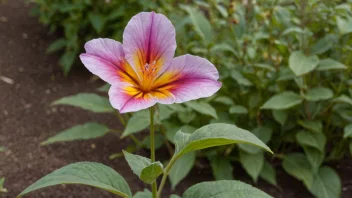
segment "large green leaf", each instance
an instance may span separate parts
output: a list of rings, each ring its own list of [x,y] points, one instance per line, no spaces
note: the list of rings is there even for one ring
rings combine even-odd
[[[306,156],[312,167],[312,169],[314,172],[315,173],[317,172],[320,166],[323,162],[325,156],[324,155],[325,152],[323,152],[313,147],[305,146],[303,146],[303,148],[306,154]]]
[[[326,59],[324,59],[320,61],[318,66],[317,69],[319,71],[334,70],[343,69],[347,69],[347,67],[343,64],[335,60],[328,58]]]
[[[163,165],[159,162],[154,162],[152,163],[150,159],[147,158],[142,156],[131,154],[125,151],[123,151],[125,158],[133,172],[144,182],[150,184],[154,182],[156,178],[162,174],[163,172]]]
[[[185,191],[182,198],[272,198],[270,196],[260,190],[249,185],[239,181],[229,180],[220,180],[222,181],[203,182],[192,186]]]
[[[281,124],[281,126],[284,126],[287,119],[288,115],[287,111],[281,110],[273,110],[272,113],[274,118],[277,122]]]
[[[307,56],[303,53],[299,51],[292,52],[289,58],[289,68],[294,72],[296,76],[300,76],[308,73],[315,69],[319,62],[319,58],[316,56]]]
[[[57,170],[45,176],[34,183],[24,190],[18,197],[22,196],[32,191],[51,186],[62,184],[79,184],[91,186],[103,189],[110,192],[123,197],[132,197],[132,194],[128,185],[124,178],[119,174],[111,168],[102,164],[91,162],[80,162],[71,164]]]
[[[97,113],[112,112],[114,111],[113,107],[111,106],[108,99],[99,95],[91,93],[81,93],[76,95],[64,97],[57,100],[52,103],[52,105],[68,105],[77,107]]]
[[[212,159],[211,160],[211,165],[213,176],[214,176],[216,180],[233,180],[233,167],[230,162],[229,160],[224,157],[217,156]]]
[[[218,118],[216,111],[216,109],[209,104],[204,102],[191,101],[184,104],[189,107],[202,114],[211,116],[216,119]]]
[[[195,162],[196,157],[196,153],[195,152],[192,152],[188,153],[179,158],[176,162],[172,167],[169,173],[169,178],[171,185],[172,189],[176,189],[175,188],[180,181],[186,177],[191,170]]]
[[[247,173],[250,175],[254,182],[256,182],[258,178],[258,177],[261,172],[263,168],[264,162],[264,156],[263,152],[260,152],[255,154],[251,154],[241,151],[240,154],[240,162]]]
[[[187,11],[190,16],[192,22],[197,32],[205,42],[208,42],[210,38],[211,39],[213,35],[212,32],[212,28],[207,18],[199,11],[191,7],[185,6],[185,10]]]
[[[314,101],[325,100],[332,98],[333,96],[333,91],[331,89],[323,87],[317,87],[309,90],[307,92],[304,96],[306,100],[316,102]]]
[[[345,34],[352,33],[352,17],[345,18],[339,17],[341,16],[337,16],[336,19],[337,25],[340,32],[340,34],[344,35]]]
[[[287,91],[273,96],[267,101],[264,104],[261,108],[262,109],[266,109],[283,110],[288,109],[292,107],[301,103],[302,103],[303,99],[297,94],[293,92],[289,91]]]
[[[297,133],[296,138],[299,144],[303,146],[309,146],[317,149],[322,152],[324,152],[326,141],[325,135],[322,133],[315,133],[307,131],[301,131]]]
[[[271,138],[273,131],[273,129],[269,127],[265,126],[259,126],[251,131],[255,136],[259,138],[262,142],[266,144]],[[247,144],[238,144],[238,145],[241,149],[242,150],[248,152],[246,153],[254,154],[258,153],[262,150],[259,147]]]
[[[49,138],[40,144],[42,145],[46,145],[58,142],[70,141],[79,140],[84,140],[97,138],[106,135],[110,130],[106,125],[98,124],[100,123],[90,122],[91,123],[86,123],[82,125],[77,125],[70,128],[62,131],[57,134],[54,136]]]
[[[352,124],[350,124],[344,127],[344,133],[343,137],[346,138],[352,137]]]
[[[276,172],[275,168],[269,163],[270,162],[264,161],[264,164],[262,170],[260,174],[260,178],[264,179],[266,181],[271,184],[276,186],[277,184],[276,176]]]
[[[304,183],[308,188],[311,186],[313,179],[313,173],[312,168],[309,162],[304,154],[298,153],[292,153],[285,156],[282,165],[284,169],[287,173],[300,180],[304,182]]]
[[[323,130],[323,126],[321,121],[315,120],[299,120],[298,123],[300,125],[308,130],[312,132],[318,133],[322,133]]]
[[[247,114],[248,112],[247,108],[241,105],[233,105],[235,106],[231,106],[229,110],[229,113],[232,114]]]
[[[202,127],[197,130],[192,134],[188,134],[178,131],[174,139],[176,146],[175,155],[180,156],[189,152],[206,148],[225,145],[237,143],[244,143],[253,145],[262,148],[267,151],[272,152],[269,147],[268,147],[254,135],[250,132],[239,128],[234,125],[221,123],[217,123],[215,124],[210,124]]]
[[[342,95],[334,99],[334,102],[337,102],[344,103],[352,105],[352,98],[346,95]]]
[[[338,175],[332,168],[325,166],[324,166],[319,169],[318,175],[317,173],[314,178],[311,186],[309,189],[310,192],[318,198],[339,198],[341,195],[341,183],[340,179]]]
[[[128,121],[125,129],[122,135],[121,136],[122,138],[134,133],[136,133],[145,129],[149,126],[150,122],[150,118],[149,111],[145,110],[141,111],[140,111],[133,114],[132,116]]]

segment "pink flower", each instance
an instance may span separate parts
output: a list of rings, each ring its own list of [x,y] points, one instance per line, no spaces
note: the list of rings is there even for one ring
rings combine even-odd
[[[143,12],[134,16],[129,22],[124,30],[123,39],[123,44],[111,39],[93,39],[85,44],[86,53],[80,55],[81,60],[88,70],[110,84],[109,96],[112,106],[117,109],[122,113],[136,111],[150,107],[158,102],[164,104],[180,103],[200,98],[208,97],[212,95],[220,89],[221,83],[217,81],[219,77],[218,72],[214,65],[204,58],[187,54],[179,57],[174,57],[176,46],[175,33],[175,29],[171,22],[163,15],[152,12]]]

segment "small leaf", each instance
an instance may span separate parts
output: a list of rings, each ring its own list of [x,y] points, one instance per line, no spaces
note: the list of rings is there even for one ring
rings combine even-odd
[[[261,152],[254,154],[250,154],[242,151],[241,153],[240,151],[240,162],[247,173],[250,175],[254,182],[257,182],[258,177],[261,172],[263,168],[264,162],[264,156],[263,152]]]
[[[273,110],[272,113],[274,118],[277,122],[281,124],[281,126],[284,126],[287,119],[288,115],[287,111],[281,110]]]
[[[159,134],[156,134],[155,137],[155,149],[158,149],[162,147],[164,143],[165,139],[163,135]],[[144,147],[150,149],[150,137],[149,134],[143,141],[143,143],[142,141]]]
[[[319,198],[339,198],[341,195],[341,182],[339,177],[337,173],[331,168],[326,166],[322,166],[319,170],[318,174],[314,177],[313,181],[309,190],[312,194]]]
[[[228,105],[232,105],[234,104],[233,100],[229,97],[225,96],[221,96],[217,97],[215,100],[214,98],[214,102],[222,103],[223,104]]]
[[[57,170],[47,175],[40,179],[30,186],[23,191],[18,197],[20,197],[32,191],[43,188],[56,185],[63,184],[79,184],[91,186],[103,189],[117,195],[124,197],[132,197],[132,194],[128,185],[124,178],[119,174],[111,168],[102,164],[91,162],[80,162],[71,164]]]
[[[337,16],[336,19],[337,25],[341,35],[348,34],[348,33],[352,33],[352,18],[350,17],[349,17],[346,19],[343,18],[339,16]]]
[[[297,133],[296,138],[298,142],[301,146],[309,146],[318,149],[319,151],[324,152],[326,141],[325,135],[321,133],[316,133],[305,131],[299,131],[301,132]]]
[[[315,173],[317,172],[324,159],[324,152],[321,151],[313,147],[305,146],[303,146],[303,148],[306,154],[307,158],[311,165],[314,172]]]
[[[335,60],[328,58],[326,59],[324,59],[320,61],[318,66],[317,69],[319,71],[335,70],[342,69],[347,69],[347,67],[343,64]]]
[[[275,186],[277,185],[276,175],[276,171],[275,169],[269,162],[265,161],[264,160],[264,164],[262,170],[260,174],[260,177],[269,183]]]
[[[106,20],[105,16],[100,14],[90,13],[89,15],[89,19],[94,29],[95,29],[97,33],[101,33],[105,24]]]
[[[333,44],[332,40],[331,35],[326,35],[326,36],[318,40],[311,48],[311,53],[314,54],[321,54],[327,51],[332,48]]]
[[[192,152],[188,153],[179,158],[176,162],[172,167],[169,173],[169,177],[172,189],[176,189],[175,188],[180,181],[186,177],[191,170],[195,162],[196,154],[195,152]]]
[[[216,119],[218,118],[216,111],[216,109],[209,104],[204,102],[201,102],[191,101],[184,104],[189,107],[202,114],[211,116]]]
[[[235,70],[232,70],[231,73],[231,77],[235,80],[236,80],[238,84],[246,86],[252,86],[253,84],[239,72]]]
[[[151,193],[148,189],[144,189],[144,191],[140,191],[136,193],[133,197],[134,198],[152,198],[152,191]]]
[[[261,108],[262,109],[266,109],[283,110],[288,109],[292,107],[302,103],[303,99],[297,94],[293,92],[289,91],[287,91],[273,96],[267,101],[264,104]]]
[[[210,38],[211,39],[213,35],[212,33],[212,29],[211,25],[206,17],[199,11],[191,7],[186,6],[185,9],[188,13],[190,16],[191,20],[195,27],[195,29],[197,32],[205,42],[208,42]]]
[[[204,126],[200,128],[190,135],[183,133],[180,131],[176,133],[175,140],[176,148],[175,155],[180,156],[189,152],[206,148],[225,145],[237,143],[245,143],[260,147],[267,151],[272,152],[269,147],[268,147],[254,135],[248,131],[239,128],[234,125],[221,123],[217,123],[215,124],[211,124]]]
[[[163,172],[163,165],[159,162],[153,162],[152,164],[151,160],[145,157],[137,155],[131,154],[125,151],[123,151],[125,158],[133,172],[134,173],[144,182],[148,184],[150,184],[154,182],[156,178],[162,174]]]
[[[294,72],[296,76],[300,76],[308,73],[315,69],[319,62],[319,58],[316,56],[307,56],[301,52],[300,51],[296,51],[292,53],[291,54],[289,58],[289,68]]]
[[[172,114],[176,112],[175,111],[171,109],[166,105],[158,104],[157,107],[158,105],[158,110],[159,118],[158,120],[159,122],[165,120],[169,119]]]
[[[73,64],[77,57],[77,53],[74,51],[66,50],[64,54],[60,57],[59,63],[63,70],[65,75],[67,75],[71,68]]]
[[[126,127],[122,135],[121,134],[121,138],[125,137],[131,134],[136,133],[145,129],[149,126],[150,122],[150,118],[149,111],[145,110],[143,110],[135,113],[134,112],[132,116],[128,121]]]
[[[218,157],[214,157],[211,161],[211,165],[213,176],[214,176],[216,180],[233,180],[233,168],[230,162],[230,161],[223,157],[217,156]]]
[[[348,96],[344,95],[342,95],[334,99],[334,102],[337,102],[344,103],[352,105],[352,98]]]
[[[311,186],[313,179],[313,173],[312,168],[309,162],[306,157],[303,154],[299,153],[292,153],[285,156],[282,165],[285,171],[292,176],[304,182],[304,183],[308,188]]]
[[[102,86],[97,89],[98,91],[103,92],[108,92],[111,86],[110,84],[106,84]]]
[[[243,106],[239,105],[233,105],[235,106],[231,106],[229,110],[229,113],[232,114],[247,114],[248,112],[247,108]]]
[[[6,178],[2,177],[0,179],[0,193],[4,193],[8,192],[6,188],[4,187],[5,179]]]
[[[91,93],[80,93],[80,94],[64,97],[57,100],[52,103],[52,105],[68,105],[81,108],[87,110],[97,113],[113,112],[114,110],[109,101],[107,98]]]
[[[306,129],[312,132],[318,133],[322,133],[323,130],[323,126],[321,121],[313,120],[299,120],[298,123],[300,125]]]
[[[62,49],[67,45],[67,41],[63,38],[59,39],[58,39],[51,43],[49,47],[47,48],[46,53],[52,53]]]
[[[182,198],[216,198],[214,197],[223,198],[272,198],[270,196],[260,190],[249,185],[239,181],[229,180],[219,180],[221,181],[204,182],[194,185],[187,189],[183,194]]]
[[[86,123],[82,125],[77,125],[70,128],[62,131],[57,134],[54,136],[49,138],[43,142],[42,141],[41,145],[45,145],[52,144],[58,142],[72,141],[79,140],[83,140],[94,139],[106,135],[110,130],[106,125],[98,124],[100,123],[90,122],[91,123]]]
[[[316,101],[323,100],[327,100],[333,97],[333,91],[331,89],[323,87],[318,87],[308,90],[307,92],[304,96],[306,100],[315,102]]]
[[[352,137],[352,124],[350,124],[344,127],[344,133],[343,137],[346,138]]]

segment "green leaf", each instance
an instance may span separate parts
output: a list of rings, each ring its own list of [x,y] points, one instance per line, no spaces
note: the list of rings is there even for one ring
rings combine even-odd
[[[80,93],[80,94],[64,97],[57,100],[52,103],[52,105],[68,105],[81,108],[87,110],[97,113],[113,112],[114,110],[109,101],[107,98],[91,93]]]
[[[170,195],[170,198],[182,198],[180,196],[176,195],[172,194],[174,195]]]
[[[343,137],[346,138],[352,137],[352,124],[350,124],[344,127],[344,133]]]
[[[260,190],[249,185],[239,181],[229,180],[222,180],[220,181],[203,182],[192,186],[185,191],[182,198],[272,198],[270,196]]]
[[[148,110],[144,110],[135,113],[134,112],[132,116],[128,121],[126,127],[122,135],[121,134],[121,138],[125,137],[131,134],[136,133],[145,129],[149,126],[150,122],[150,117],[149,112]]]
[[[140,191],[136,193],[133,197],[134,198],[152,198],[152,194],[148,189],[144,189],[144,191]]]
[[[339,16],[337,16],[336,19],[337,25],[341,35],[348,34],[348,33],[352,33],[352,18],[350,17],[349,17],[346,19],[343,18]]]
[[[204,102],[191,101],[184,104],[189,107],[202,114],[211,116],[216,119],[218,118],[216,111],[216,109],[209,104]]]
[[[232,69],[231,74],[232,79],[236,80],[238,84],[246,86],[252,86],[253,84],[239,72],[235,70],[233,70]]]
[[[74,51],[72,51],[66,50],[64,54],[60,57],[59,63],[63,69],[65,75],[67,75],[71,68],[74,62],[77,57],[77,53]]]
[[[247,114],[248,112],[247,108],[241,105],[233,105],[235,106],[231,106],[229,110],[229,113],[232,114]]]
[[[265,126],[259,126],[251,131],[254,135],[260,139],[264,144],[268,143],[271,138],[273,131],[273,129],[269,127]],[[256,154],[260,152],[262,150],[258,147],[247,144],[238,144],[238,145],[241,149],[241,150],[245,151],[250,154]]]
[[[263,152],[260,152],[255,154],[251,154],[244,152],[240,152],[240,162],[247,173],[250,175],[254,182],[257,182],[258,177],[261,172],[263,168],[264,162],[264,156]]]
[[[212,159],[210,165],[211,163],[212,173],[216,180],[232,180],[234,179],[233,174],[233,168],[229,160],[223,157],[217,156]]]
[[[125,158],[133,172],[134,173],[144,182],[148,184],[150,184],[154,182],[156,178],[162,174],[163,172],[163,165],[159,162],[153,162],[152,164],[151,160],[145,157],[137,155],[131,154],[125,151],[123,151]]]
[[[312,132],[318,133],[322,133],[323,130],[323,126],[321,121],[313,120],[299,120],[298,123],[300,125],[306,129]]]
[[[154,143],[155,149],[158,149],[162,147],[164,143],[165,139],[163,135],[159,134],[156,134],[155,137],[155,145]],[[143,141],[143,143],[142,141],[144,147],[150,149],[150,137],[149,134]]]
[[[42,141],[41,145],[45,145],[52,144],[58,142],[72,141],[79,140],[86,140],[101,137],[107,134],[110,130],[106,125],[104,125],[97,123],[93,122],[89,122],[82,125],[76,125],[60,132],[54,136],[49,138],[43,142]]]
[[[292,107],[302,103],[303,99],[297,94],[293,92],[289,91],[287,91],[273,96],[267,101],[264,104],[261,108],[262,109],[266,109],[283,110],[288,109]]]
[[[169,119],[172,114],[176,112],[175,111],[171,109],[166,105],[158,104],[157,107],[158,105],[158,110],[159,118],[158,120],[159,122],[165,120]]]
[[[264,179],[266,181],[271,184],[275,186],[277,185],[276,175],[276,171],[275,169],[269,162],[265,161],[264,160],[264,164],[262,170],[260,174],[260,178]]]
[[[91,23],[93,27],[96,31],[97,33],[101,33],[105,24],[106,20],[105,16],[100,14],[90,13],[89,16],[88,16]]]
[[[327,51],[332,48],[333,44],[332,40],[331,35],[326,35],[326,36],[318,40],[311,48],[311,54],[321,54]]]
[[[351,156],[352,154],[352,141],[350,141],[349,145],[349,149]]]
[[[308,90],[307,92],[304,96],[306,100],[315,102],[316,101],[323,100],[327,100],[333,97],[333,91],[331,89],[323,87],[318,87]]]
[[[281,110],[273,110],[272,113],[274,118],[277,122],[281,124],[281,126],[284,126],[287,119],[288,115],[287,111]]]
[[[211,124],[204,126],[200,128],[190,135],[191,134],[186,134],[180,131],[178,131],[175,137],[176,150],[175,153],[178,157],[189,152],[206,148],[225,145],[239,143],[245,143],[260,147],[267,151],[272,152],[269,147],[268,147],[254,135],[248,131],[239,128],[234,125],[221,123],[217,123],[215,124]]]
[[[99,91],[104,92],[108,92],[111,86],[110,84],[106,84],[102,86],[97,89]]]
[[[301,146],[309,146],[317,149],[322,152],[324,152],[326,141],[325,135],[322,133],[316,133],[305,131],[301,131],[297,133],[296,138],[298,142]]]
[[[18,197],[20,197],[32,191],[43,188],[56,185],[63,184],[79,184],[91,186],[103,189],[117,195],[124,197],[132,197],[132,194],[128,185],[124,178],[119,174],[111,168],[102,164],[97,163],[93,162],[80,162],[71,164],[57,170],[45,176],[34,183],[24,190]]]
[[[319,62],[319,58],[316,56],[307,56],[301,52],[300,51],[296,51],[292,53],[291,54],[289,58],[289,68],[294,72],[296,76],[300,76],[308,73],[315,69]]]
[[[311,165],[314,172],[315,173],[317,172],[324,159],[324,152],[321,151],[315,148],[307,146],[303,146],[303,148],[306,154],[307,158]]]
[[[310,192],[318,198],[339,198],[341,195],[341,182],[339,177],[337,173],[332,168],[325,166],[324,166],[320,168],[318,173],[314,178],[310,188],[309,189]]]
[[[188,13],[195,28],[196,32],[200,35],[202,39],[206,42],[210,41],[213,35],[212,32],[212,28],[207,18],[199,11],[193,8],[187,6],[185,9]]]
[[[282,165],[285,171],[292,176],[304,182],[304,183],[308,188],[311,186],[313,179],[313,172],[310,163],[304,155],[300,153],[290,153],[284,157],[283,163]]]
[[[4,152],[6,149],[4,146],[0,146],[0,152]]]
[[[320,61],[318,66],[317,69],[319,71],[335,70],[342,69],[347,69],[347,67],[343,64],[335,60],[328,58],[326,59],[324,59]]]
[[[215,100],[214,98],[214,102],[222,103],[223,104],[228,105],[232,105],[234,104],[233,100],[229,97],[225,96],[221,96],[217,97]]]
[[[172,167],[169,173],[169,177],[172,189],[176,189],[175,188],[180,181],[186,177],[191,170],[195,162],[196,157],[196,153],[194,152],[189,152],[178,159],[176,162]]]
[[[67,45],[67,41],[63,38],[59,39],[58,39],[51,43],[49,47],[47,48],[46,53],[52,53],[62,49]]]
[[[337,102],[344,103],[352,105],[352,98],[348,96],[344,95],[342,95],[334,99],[334,102]]]
[[[6,178],[2,177],[0,179],[0,193],[6,193],[7,191],[8,190],[4,187],[5,179]]]

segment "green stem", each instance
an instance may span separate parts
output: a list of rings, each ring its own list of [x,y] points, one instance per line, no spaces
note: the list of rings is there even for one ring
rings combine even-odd
[[[151,162],[155,162],[155,143],[154,126],[154,114],[153,107],[151,107],[149,108],[150,112],[150,139],[151,157]],[[157,198],[157,185],[155,180],[151,185],[152,187],[152,196],[153,198]]]
[[[126,126],[126,122],[123,116],[117,111],[115,111],[115,114],[118,118],[120,122],[123,126]]]
[[[158,189],[157,197],[160,198],[161,196],[162,191],[164,186],[169,173],[172,167],[176,161],[179,157],[176,155],[174,155],[171,159],[167,166],[166,166],[161,182],[159,186],[159,191]]]

